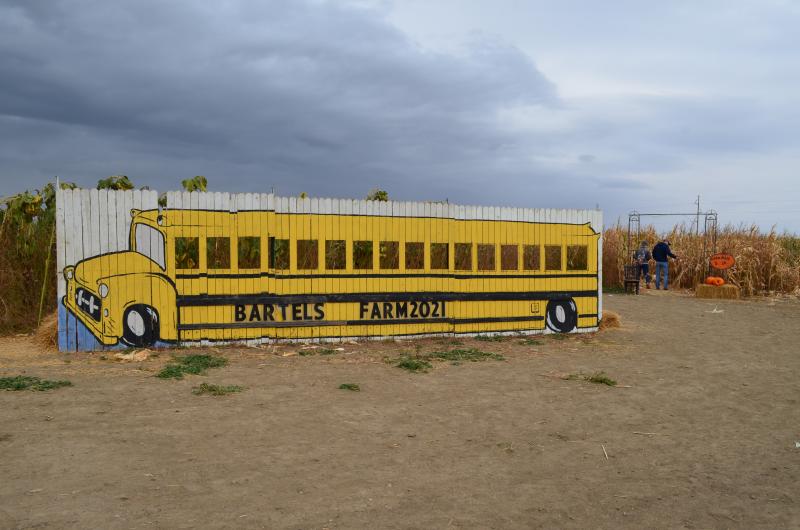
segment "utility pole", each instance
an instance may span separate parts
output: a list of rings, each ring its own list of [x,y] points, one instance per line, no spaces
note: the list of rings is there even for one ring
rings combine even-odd
[[[697,195],[696,206],[697,204],[696,217],[696,235],[699,235],[699,229],[700,209],[700,195]]]

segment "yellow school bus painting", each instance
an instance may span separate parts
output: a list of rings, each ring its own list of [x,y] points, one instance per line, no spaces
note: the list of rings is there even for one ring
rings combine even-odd
[[[575,332],[596,330],[601,312],[600,211],[471,207],[446,204],[353,201],[330,199],[296,199],[253,194],[223,195],[215,201],[207,194],[170,193],[166,208],[129,209],[126,248],[85,257],[63,268],[63,305],[80,329],[77,341],[65,336],[64,348],[87,349],[86,330],[97,343],[92,348],[214,341],[304,340],[448,334]]]

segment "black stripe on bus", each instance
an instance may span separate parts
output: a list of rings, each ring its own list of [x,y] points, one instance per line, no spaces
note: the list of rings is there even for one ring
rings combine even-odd
[[[540,321],[544,320],[544,316],[522,316],[518,317],[495,317],[473,318],[455,318],[451,319],[452,323],[456,325],[461,324],[484,323],[509,322],[517,322]]]
[[[218,273],[176,274],[176,279],[198,279],[202,278],[215,279],[238,279],[271,278],[280,280],[303,279],[330,279],[341,278],[345,279],[364,278],[435,278],[458,279],[552,279],[575,278],[598,278],[597,273],[555,274],[503,274],[499,275],[481,274],[419,273],[345,273],[341,274],[331,273],[309,274],[277,274],[265,272],[258,273]]]
[[[596,314],[580,314],[579,313],[578,318],[596,318],[599,316]]]
[[[280,322],[270,321],[222,323],[207,323],[179,325],[178,330],[226,329],[233,328],[276,328],[299,327],[332,326],[366,326],[408,324],[462,324],[485,323],[514,322],[541,321],[545,318],[541,316],[523,316],[521,317],[451,318],[408,319],[362,320],[314,321],[284,321]]]
[[[312,303],[393,302],[411,301],[424,302],[459,301],[530,301],[559,300],[583,297],[597,297],[597,290],[577,291],[473,292],[398,292],[376,293],[344,293],[277,295],[263,294],[237,295],[188,295],[178,296],[176,301],[177,307],[249,304],[279,304]]]

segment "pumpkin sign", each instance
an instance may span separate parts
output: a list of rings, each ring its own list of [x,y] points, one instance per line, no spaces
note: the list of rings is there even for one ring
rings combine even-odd
[[[735,263],[735,258],[731,254],[725,253],[718,253],[710,256],[710,263],[713,268],[720,270],[726,270],[732,267]]]

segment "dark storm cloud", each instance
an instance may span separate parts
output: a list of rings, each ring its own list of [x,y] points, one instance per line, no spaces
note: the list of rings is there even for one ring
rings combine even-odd
[[[362,196],[373,185],[391,188],[396,196],[409,198],[480,197],[480,190],[458,192],[487,181],[495,160],[524,149],[517,136],[497,126],[496,112],[513,105],[557,105],[554,87],[518,49],[489,40],[475,41],[459,56],[435,53],[418,48],[376,12],[317,2],[277,1],[237,1],[215,6],[192,2],[27,2],[5,3],[0,9],[0,130],[5,140],[0,148],[0,195],[33,185],[15,179],[43,179],[56,174],[88,185],[107,174],[126,173],[141,183],[166,190],[193,174],[207,174],[217,190],[264,190],[274,183],[281,192]],[[512,178],[543,178],[544,172],[527,164],[515,164],[502,170]]]

